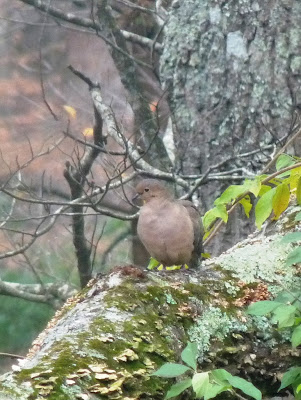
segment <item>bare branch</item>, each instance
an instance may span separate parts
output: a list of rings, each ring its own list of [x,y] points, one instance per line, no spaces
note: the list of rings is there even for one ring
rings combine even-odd
[[[134,43],[136,43],[154,50],[159,51],[157,52],[162,53],[163,50],[163,46],[159,43],[158,42],[142,36],[128,31],[122,30],[120,31],[125,39]]]
[[[0,295],[12,296],[24,299],[29,301],[46,303],[50,305],[55,308],[59,308],[65,300],[76,292],[74,289],[67,285],[62,285],[60,286],[56,284],[50,283],[44,285],[38,284],[24,284],[9,282],[5,282],[0,279]]]
[[[99,113],[103,118],[107,126],[108,134],[123,148],[125,148],[125,140],[129,157],[131,161],[131,166],[135,168],[139,173],[153,177],[161,179],[165,179],[177,182],[179,185],[187,188],[188,186],[187,182],[183,179],[173,174],[162,171],[152,166],[148,162],[144,161],[138,151],[131,142],[130,140],[124,138],[116,124],[116,120],[112,111],[109,107],[104,104],[102,97],[101,92],[99,88],[93,88],[91,91],[92,100],[95,107]]]
[[[157,11],[147,8],[143,7],[139,5],[133,3],[127,0],[118,0],[116,1],[125,5],[130,8],[138,10],[142,12],[150,14],[153,14]]]
[[[39,10],[48,14],[54,17],[75,25],[87,28],[90,28],[97,32],[97,35],[103,39],[107,44],[120,53],[134,62],[142,66],[152,69],[152,66],[142,61],[138,60],[133,57],[127,52],[109,40],[106,36],[101,34],[101,25],[91,19],[77,16],[71,13],[66,13],[61,10],[50,5],[40,0],[20,0],[22,2],[32,6]]]
[[[23,356],[10,353],[0,352],[0,356],[8,357],[13,358],[21,359],[25,359],[25,357]]]

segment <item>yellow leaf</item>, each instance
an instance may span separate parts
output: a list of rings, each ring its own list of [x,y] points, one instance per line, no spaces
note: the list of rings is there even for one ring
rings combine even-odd
[[[246,215],[249,219],[250,211],[252,208],[251,199],[250,201],[250,196],[248,195],[246,196],[241,200],[239,202],[243,207]]]
[[[282,213],[284,211],[285,211],[288,206],[290,198],[290,191],[287,184],[280,184],[276,189],[276,191],[272,201],[273,210],[275,215],[274,219],[276,219],[277,220]]]
[[[298,205],[301,205],[301,178],[300,176],[298,181],[296,193],[297,201]]]
[[[75,109],[73,107],[66,105],[63,106],[63,107],[68,114],[68,115],[74,119],[76,118],[76,113],[77,113]]]
[[[209,253],[202,253],[202,258],[207,259],[211,258],[211,254]]]
[[[89,137],[89,136],[93,136],[94,132],[94,129],[90,127],[86,128],[82,131],[83,135]]]
[[[297,189],[297,184],[298,186],[299,179],[301,175],[301,168],[299,167],[300,168],[296,168],[292,170],[291,171],[290,176],[287,180],[290,185],[291,192],[292,191],[296,189]]]
[[[282,183],[285,183],[290,185],[290,191],[292,192],[296,190],[298,183],[299,179],[301,175],[295,175],[291,176],[283,181]]]

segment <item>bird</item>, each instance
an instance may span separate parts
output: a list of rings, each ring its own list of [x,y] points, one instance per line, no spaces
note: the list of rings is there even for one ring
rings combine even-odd
[[[199,212],[192,202],[188,200],[175,199],[163,182],[155,179],[144,179],[136,185],[136,195],[134,199],[140,198],[143,202],[139,215],[137,227],[137,231],[139,238],[150,255],[164,266],[178,266],[187,264],[190,267],[197,267],[202,253],[202,243],[203,229]]]

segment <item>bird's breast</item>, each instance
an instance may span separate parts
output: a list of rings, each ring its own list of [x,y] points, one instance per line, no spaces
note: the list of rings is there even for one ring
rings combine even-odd
[[[142,206],[138,222],[138,234],[145,247],[153,257],[167,265],[187,263],[190,260],[193,249],[194,234],[191,220],[187,211],[184,207],[174,203],[159,205],[155,204]]]

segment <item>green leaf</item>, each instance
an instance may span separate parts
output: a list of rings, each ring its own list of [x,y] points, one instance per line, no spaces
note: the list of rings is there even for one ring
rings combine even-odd
[[[244,185],[230,185],[222,194],[219,198],[216,199],[214,203],[217,207],[217,205],[227,204],[241,195],[247,190]]]
[[[274,182],[277,181],[277,184],[282,183],[289,183],[291,180],[291,170],[287,170],[289,171],[286,171],[277,175],[277,179],[276,177],[275,180],[274,180],[269,181],[272,183],[274,181]],[[290,177],[286,179],[281,182],[280,183],[280,178],[284,178],[286,177]]]
[[[250,179],[246,179],[243,186],[245,187],[245,190],[247,190],[255,195],[256,198],[259,195],[261,188],[262,185],[259,177],[256,178],[251,180]]]
[[[290,192],[289,188],[287,184],[280,184],[276,189],[275,195],[273,197],[272,201],[272,205],[275,216],[274,218],[277,220],[279,218],[283,211],[285,211],[289,204],[290,196]]]
[[[291,340],[292,342],[293,347],[296,347],[300,345],[301,343],[301,325],[298,325],[293,331]]]
[[[301,367],[295,367],[293,368],[292,368],[284,374],[281,383],[281,385],[278,391],[290,385],[295,382],[299,379],[301,378]]]
[[[183,392],[185,390],[191,386],[192,382],[193,381],[189,378],[177,383],[172,385],[168,391],[165,397],[165,399],[169,399],[173,397],[177,396]]]
[[[223,221],[223,222],[227,223],[228,219],[228,215],[226,207],[223,205],[220,205],[216,206],[216,207],[218,214],[218,215]]]
[[[212,223],[218,218],[215,206],[214,208],[207,211],[203,217],[202,221],[203,223],[204,229],[207,230]]]
[[[181,356],[182,359],[187,365],[195,370],[196,370],[197,366],[196,360],[197,358],[198,352],[197,345],[194,341],[193,343],[189,342],[188,343],[184,350],[182,351]]]
[[[171,363],[167,363],[163,365],[162,365],[159,369],[150,375],[155,376],[156,376],[168,378],[172,378],[177,377],[183,374],[189,370],[191,370],[190,368],[186,366],[181,364]]]
[[[231,376],[228,380],[231,385],[257,400],[261,400],[262,399],[262,395],[260,391],[251,383],[242,378],[235,376]]]
[[[238,202],[243,206],[245,213],[247,217],[248,218],[249,218],[250,212],[252,208],[252,205],[250,200],[250,196],[248,195],[246,196],[241,200]]]
[[[278,307],[282,305],[282,303],[275,301],[263,300],[265,301],[259,301],[255,303],[253,303],[248,307],[247,312],[248,314],[258,316],[262,316],[267,314],[273,311]]]
[[[228,382],[228,378],[232,375],[230,373],[223,369],[216,369],[211,371],[211,376],[214,381],[219,384],[223,384],[226,382]]]
[[[262,196],[258,201],[256,205],[255,210],[256,225],[258,229],[261,229],[262,224],[263,224],[270,215],[273,207],[272,206],[272,201],[274,194],[275,196],[276,188],[273,188],[262,195]]]
[[[258,195],[260,196],[258,197],[261,197],[266,193],[271,190],[271,187],[267,185],[262,185],[260,191]]]
[[[287,234],[282,238],[281,242],[286,244],[287,243],[296,242],[301,240],[301,232],[292,232]]]
[[[272,323],[273,322],[278,322],[278,327],[281,329],[287,327],[293,326],[295,321],[295,319],[296,307],[292,305],[286,305],[282,304],[273,311]]]
[[[224,222],[227,222],[228,218],[228,216],[226,208],[224,205],[219,205],[210,210],[206,212],[203,218],[203,224],[206,231],[210,225],[218,218],[222,218]]]
[[[298,213],[297,213],[295,217],[295,221],[298,221],[296,222],[301,221],[301,212],[300,212]]]
[[[229,385],[222,385],[209,383],[208,387],[205,394],[204,395],[204,400],[208,400],[212,398],[214,398],[220,393],[224,391],[226,391],[232,388],[232,386],[228,384]]]
[[[209,387],[209,372],[201,372],[203,373],[198,373],[193,376],[192,381],[192,385],[193,389],[195,392],[197,397],[203,397]]]
[[[152,257],[151,257],[147,268],[150,270],[154,269],[156,267],[161,263],[159,262],[155,259]]]
[[[296,163],[296,161],[290,156],[286,154],[282,154],[277,158],[276,165],[276,170],[278,171],[284,168],[292,165]]]
[[[298,182],[296,190],[296,196],[298,205],[301,205],[301,176],[298,180]]]
[[[286,265],[289,266],[294,265],[292,264],[300,263],[301,261],[301,247],[296,247],[293,251],[289,253],[286,261]]]
[[[299,392],[298,394],[295,390],[294,394],[295,396],[295,400],[301,400],[301,393]],[[297,387],[301,386],[301,383],[300,385]]]
[[[301,304],[301,293],[300,289],[291,288],[290,291],[283,291],[278,294],[274,300],[285,304],[292,304],[297,303],[297,306]]]

